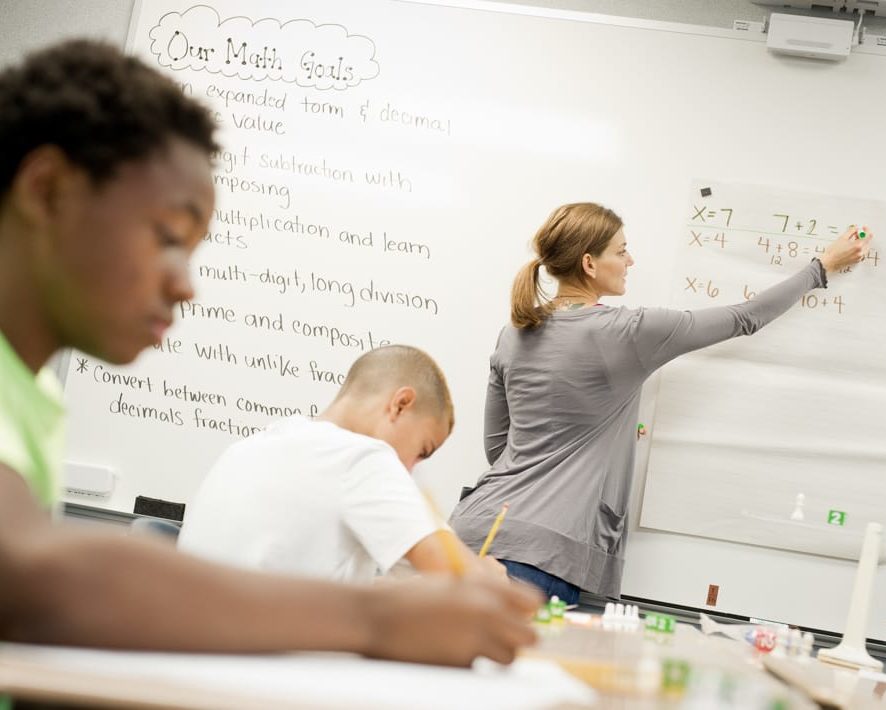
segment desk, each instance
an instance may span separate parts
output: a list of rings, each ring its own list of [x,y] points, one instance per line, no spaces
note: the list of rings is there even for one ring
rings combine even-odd
[[[596,708],[627,710],[650,710],[654,708],[706,707],[704,692],[729,697],[729,703],[718,707],[773,707],[773,699],[781,700],[783,710],[812,710],[817,706],[767,673],[751,647],[725,638],[705,636],[689,625],[678,624],[673,634],[617,632],[560,622],[538,626],[542,641],[507,669],[482,661],[471,671],[363,659],[349,654],[294,654],[239,656],[105,651],[10,644],[0,645],[0,687],[26,699],[118,707],[211,709],[286,708],[394,708],[398,709],[503,708]],[[661,671],[650,688],[638,683],[638,668],[652,659]]]
[[[638,631],[611,631],[595,626],[552,623],[541,629],[542,638],[539,645],[523,655],[554,660],[569,672],[593,686],[601,695],[599,707],[623,710],[646,710],[654,708],[764,708],[779,707],[785,710],[814,710],[817,706],[802,693],[786,686],[764,671],[759,658],[750,646],[722,637],[705,636],[688,624],[678,624],[672,634]]]
[[[496,708],[520,709],[549,708],[592,708],[597,694],[553,663],[542,659],[520,659],[507,669],[490,662],[479,662],[472,671],[365,659],[351,654],[313,653],[241,656],[110,651],[11,644],[0,645],[0,689],[22,699],[95,707],[186,708],[190,710],[236,710],[290,708],[363,708],[407,709]]]
[[[806,659],[800,660],[776,657],[766,657],[764,661],[765,668],[786,682],[803,690],[810,697],[823,706],[848,710],[873,710],[886,708],[886,678],[883,674],[866,671],[860,672],[838,667],[820,662],[816,659]]]

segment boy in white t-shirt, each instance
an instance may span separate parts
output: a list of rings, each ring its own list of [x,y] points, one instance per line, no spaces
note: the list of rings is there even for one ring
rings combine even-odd
[[[220,562],[256,569],[345,581],[367,581],[404,558],[420,571],[451,571],[447,548],[455,549],[465,567],[493,571],[497,563],[484,564],[447,529],[441,529],[409,472],[418,462],[431,456],[448,438],[454,423],[452,402],[443,372],[427,354],[409,346],[393,345],[366,353],[353,364],[335,401],[314,421],[299,416],[287,418],[230,447],[214,465],[187,511],[179,543],[184,550]]]

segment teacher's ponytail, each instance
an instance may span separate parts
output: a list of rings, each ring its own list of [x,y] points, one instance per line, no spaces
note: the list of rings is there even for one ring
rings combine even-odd
[[[536,327],[548,316],[551,310],[551,306],[542,289],[539,280],[539,273],[542,262],[541,258],[536,258],[524,265],[519,272],[513,283],[511,299],[511,320],[514,326],[521,329]]]

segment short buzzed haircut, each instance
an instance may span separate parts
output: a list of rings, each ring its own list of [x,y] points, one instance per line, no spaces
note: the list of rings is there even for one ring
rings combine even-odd
[[[425,352],[415,347],[403,345],[388,345],[373,350],[363,355],[353,363],[337,397],[373,395],[386,390],[407,386],[414,388],[416,392],[416,406],[421,410],[448,419],[450,432],[454,425],[454,409],[445,376],[435,361]]]

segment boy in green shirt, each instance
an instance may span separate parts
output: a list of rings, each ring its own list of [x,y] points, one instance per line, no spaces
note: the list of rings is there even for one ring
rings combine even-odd
[[[42,368],[59,348],[72,347],[116,364],[129,363],[146,347],[161,340],[177,303],[194,297],[187,262],[206,231],[214,204],[210,157],[216,149],[209,112],[143,63],[101,43],[68,42],[38,53],[0,75],[0,580],[0,640],[142,649],[245,652],[303,649],[356,651],[371,656],[460,665],[469,664],[478,654],[509,663],[517,648],[534,640],[526,619],[539,601],[534,593],[503,581],[446,577],[372,587],[349,586],[248,573],[199,561],[159,543],[52,524],[49,512],[57,497],[63,417],[56,382]]]
[[[63,438],[63,409],[60,385],[51,369],[45,367],[36,377],[24,364],[0,331],[0,462],[21,474],[27,480],[36,499],[42,506],[50,507],[57,498],[58,468],[62,460]]]

